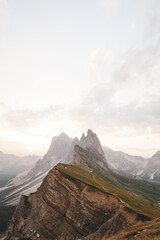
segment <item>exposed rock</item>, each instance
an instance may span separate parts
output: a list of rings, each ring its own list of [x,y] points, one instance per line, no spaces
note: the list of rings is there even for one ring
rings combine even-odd
[[[84,149],[77,145],[76,145],[74,149],[74,164],[88,171],[100,170],[98,171],[104,174],[109,174],[109,169],[104,156],[95,149],[91,148],[88,148]]]
[[[12,177],[18,175],[16,174],[22,173],[22,172],[32,168],[40,157],[41,156],[34,155],[30,155],[22,157],[16,155],[10,154],[5,154],[1,152],[0,153],[0,175],[3,174],[7,175],[11,175]]]
[[[51,144],[48,151],[42,159],[38,160],[34,167],[29,171],[17,176],[16,178],[12,179],[4,189],[0,189],[1,193],[0,204],[11,205],[17,205],[22,194],[26,195],[30,193],[35,192],[42,182],[44,178],[47,174],[49,170],[59,163],[66,163],[68,164],[73,163],[74,159],[73,157],[74,153],[74,149],[75,145],[79,145],[85,149],[91,150],[95,152],[95,155],[99,155],[103,160],[105,157],[100,142],[98,138],[95,133],[90,130],[88,130],[86,138],[82,133],[81,141],[77,137],[73,140],[64,133],[62,133],[58,136],[53,137]]]
[[[6,240],[25,239],[38,239],[35,237],[40,236],[40,240],[47,240],[62,239],[66,240],[83,239],[89,239],[89,235],[94,239],[98,239],[103,236],[111,236],[126,227],[134,224],[138,221],[136,215],[127,212],[120,201],[115,197],[90,186],[75,179],[67,177],[58,171],[55,166],[55,168],[51,170],[44,180],[37,192],[28,196],[22,196],[20,203],[16,210],[11,222]]]
[[[30,193],[35,192],[40,185],[50,169],[60,162],[64,163],[68,163],[73,162],[73,148],[72,144],[73,140],[65,134],[63,133],[62,133],[58,136],[53,137],[51,144],[48,151],[44,156],[42,159],[38,160],[33,168],[27,172],[22,173],[24,174],[19,175],[14,178],[2,189],[0,189],[1,194],[0,199],[0,204],[11,205],[17,205],[19,201],[22,194],[26,195]],[[77,143],[76,139],[73,141]]]
[[[45,154],[44,159],[48,159],[53,157],[54,156],[55,156],[60,159],[65,157],[64,156],[68,153],[66,152],[68,152],[73,140],[64,133],[61,133],[59,136],[53,137],[50,147],[47,153]]]
[[[160,182],[160,151],[156,152],[151,158],[145,158],[138,156],[133,156],[123,152],[119,151],[113,151],[112,149],[105,147],[103,147],[104,152],[106,157],[109,168],[116,171],[116,172],[121,174],[124,175],[132,176],[138,179],[141,179]]]
[[[79,140],[76,136],[74,139],[75,140],[73,140],[71,145],[67,156],[66,157],[66,163],[73,163],[74,159],[73,160],[74,153],[74,149],[75,145],[79,144],[80,141]]]
[[[91,131],[93,130],[88,129],[86,138],[83,132],[81,139],[80,138],[80,142],[79,145],[83,148],[85,149],[88,148],[96,150],[103,156],[104,156],[104,153],[102,147],[98,138],[96,134]]]

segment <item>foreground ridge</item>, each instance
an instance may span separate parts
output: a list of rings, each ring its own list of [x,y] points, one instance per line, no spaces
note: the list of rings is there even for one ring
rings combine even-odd
[[[100,181],[104,181],[93,174],[77,166],[61,164],[59,164],[51,170],[44,180],[37,192],[28,196],[22,196],[20,203],[16,210],[11,222],[6,240],[20,239],[24,238],[33,240],[37,236],[39,236],[41,240],[62,239],[66,240],[83,239],[89,239],[90,235],[94,239],[100,239],[103,237],[108,237],[117,233],[121,230],[134,224],[139,223],[143,220],[144,216],[134,211],[129,210],[126,206],[126,204],[113,194],[115,192],[110,193],[110,184],[106,185],[102,185]],[[160,215],[159,211],[156,215]]]

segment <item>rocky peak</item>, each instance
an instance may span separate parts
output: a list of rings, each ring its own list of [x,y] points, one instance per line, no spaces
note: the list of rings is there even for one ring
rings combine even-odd
[[[160,159],[160,151],[157,151],[152,157],[152,158],[157,157],[159,157]]]
[[[98,138],[96,134],[91,131],[93,130],[88,129],[87,134],[87,136],[83,135],[85,134],[83,133],[81,138],[80,141],[79,145],[83,148],[85,149],[88,148],[93,149],[97,151],[104,156],[104,153],[102,147]]]
[[[51,157],[56,154],[60,159],[63,156],[71,145],[73,140],[64,133],[62,133],[58,136],[53,137],[50,147],[48,151],[45,156],[45,158]]]
[[[69,163],[73,163],[74,159],[73,161],[74,152],[74,149],[75,145],[79,144],[79,139],[76,137],[75,137],[72,142],[70,149],[66,158],[66,161],[64,162]]]
[[[74,160],[73,163],[78,166],[88,171],[93,172],[100,172],[104,175],[110,175],[110,173],[105,157],[98,151],[92,148],[85,148],[85,149],[78,145],[75,145],[74,150],[74,157],[73,155]]]
[[[86,138],[84,133],[83,133],[80,139],[80,142],[84,142],[85,138]]]
[[[86,153],[86,150],[85,150],[78,145],[75,145],[74,150],[74,163],[75,165],[80,167],[88,171],[92,172],[93,168],[93,165],[88,164],[88,157]]]
[[[69,178],[62,173],[68,165],[60,165],[51,170],[46,177],[37,192],[28,196],[22,196],[20,203],[15,212],[11,222],[6,240],[24,239],[28,239],[32,240],[37,239],[47,240],[60,239],[66,240],[85,239],[100,239],[104,236],[107,237],[116,233],[125,227],[137,223],[136,215],[134,215],[126,211],[121,202],[116,197],[89,185],[85,182],[80,181],[75,178]]]

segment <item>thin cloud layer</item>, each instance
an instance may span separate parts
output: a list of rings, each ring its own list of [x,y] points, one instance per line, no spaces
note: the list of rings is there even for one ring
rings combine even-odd
[[[19,130],[22,129],[22,130],[37,126],[42,123],[47,121],[50,122],[57,122],[64,118],[65,118],[66,113],[66,109],[63,107],[59,105],[52,106],[40,109],[41,110],[22,109],[13,109],[7,106],[2,105],[1,106],[1,122],[5,122],[9,127]],[[2,106],[3,106],[3,110],[2,111]]]
[[[7,0],[0,0],[0,27],[3,27],[7,26],[9,20],[9,16]]]
[[[114,14],[116,11],[118,7],[119,1],[120,0],[97,0],[97,3],[102,7],[106,9],[106,12],[107,10],[110,14]]]
[[[1,88],[0,101],[7,105],[0,104],[1,141],[7,139],[19,142],[27,140],[32,145],[33,137],[35,142],[41,137],[50,138],[62,131],[73,137],[90,127],[104,138],[108,133],[115,142],[117,134],[125,137],[124,145],[128,143],[130,135],[134,138],[141,135],[142,143],[146,132],[151,135],[156,134],[160,136],[160,96],[159,92],[160,86],[159,78],[160,74],[160,0],[133,1],[113,0],[98,0],[85,2],[81,1],[77,4],[73,1],[62,6],[62,2],[51,1],[49,7],[42,0],[36,13],[36,1],[23,3],[14,1],[9,2],[7,7],[7,0],[0,0],[0,15],[4,18],[2,22],[6,22],[9,8],[12,20],[6,30],[0,29],[2,38],[1,45],[2,53],[0,57],[2,67],[1,76]],[[133,138],[131,143],[135,142],[131,147],[136,147],[136,142]],[[20,21],[21,17],[25,21]]]

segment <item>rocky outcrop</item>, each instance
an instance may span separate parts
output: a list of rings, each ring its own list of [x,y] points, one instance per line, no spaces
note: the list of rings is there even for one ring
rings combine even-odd
[[[78,166],[88,171],[93,172],[95,171],[105,175],[108,174],[106,175],[110,174],[110,172],[104,156],[95,149],[91,148],[86,148],[84,149],[77,145],[76,145],[74,149],[74,159],[73,163]]]
[[[96,134],[91,131],[93,130],[88,129],[87,134],[87,136],[83,135],[85,134],[83,133],[79,143],[79,147],[80,146],[84,149],[88,148],[94,150],[95,152],[95,150],[104,157],[105,157],[104,152],[102,148],[101,144]]]
[[[22,196],[20,203],[16,210],[11,222],[6,240],[31,239],[52,240],[56,239],[59,240],[90,239],[90,235],[94,239],[98,239],[103,236],[107,237],[111,236],[126,227],[134,224],[138,221],[135,214],[127,212],[119,199],[98,189],[76,179],[67,176],[63,174],[55,167],[50,171],[37,191],[37,192],[28,196]],[[61,167],[65,168],[65,164]]]
[[[17,176],[10,181],[3,189],[0,189],[0,204],[7,205],[17,205],[19,201],[22,194],[28,195],[30,193],[35,192],[40,185],[50,169],[60,162],[66,163],[70,163],[73,162],[73,147],[72,142],[77,143],[77,141],[73,140],[64,133],[62,133],[58,136],[53,137],[51,144],[48,151],[47,152],[42,159],[38,160],[33,168],[27,172],[22,173],[22,174]]]
[[[155,181],[160,182],[160,151],[156,152],[152,157],[148,158],[142,158],[144,157],[130,155],[126,153],[119,151],[114,151],[111,149],[103,146],[103,150],[105,154],[109,168],[114,171],[123,175],[133,176],[134,178],[152,181]]]
[[[17,205],[19,201],[22,194],[26,195],[30,193],[35,192],[42,182],[44,178],[47,174],[49,170],[59,163],[63,163],[72,164],[74,161],[74,156],[75,148],[74,150],[75,145],[79,145],[86,151],[91,152],[96,154],[94,155],[99,155],[99,159],[103,159],[106,165],[107,165],[102,147],[98,138],[97,135],[90,130],[88,130],[87,135],[82,134],[80,141],[78,138],[74,138],[74,140],[69,137],[64,133],[62,133],[58,136],[53,137],[51,144],[47,152],[42,159],[38,160],[34,167],[30,170],[18,176],[10,181],[4,189],[0,189],[1,193],[0,200],[0,204],[11,205]],[[104,164],[101,165],[104,167]],[[99,163],[101,164],[101,160]]]

